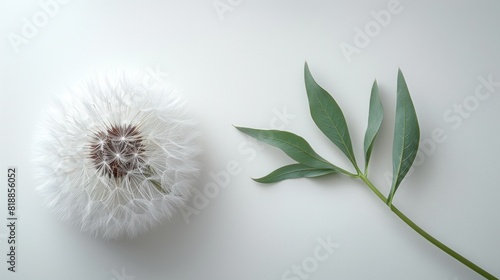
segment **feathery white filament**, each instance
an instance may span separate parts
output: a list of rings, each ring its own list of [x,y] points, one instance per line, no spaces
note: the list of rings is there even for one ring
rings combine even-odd
[[[152,83],[149,74],[142,72],[115,71],[94,77],[73,91],[66,99],[58,101],[49,112],[38,138],[36,163],[38,168],[39,192],[43,195],[48,206],[54,210],[59,217],[76,225],[83,231],[102,239],[133,238],[172,216],[189,198],[189,191],[199,171],[196,156],[201,152],[197,141],[199,135],[193,122],[186,116],[183,104],[170,89],[158,83]]]

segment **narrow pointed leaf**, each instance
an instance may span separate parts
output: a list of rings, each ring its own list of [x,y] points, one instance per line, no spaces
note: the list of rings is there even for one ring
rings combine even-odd
[[[393,147],[393,181],[390,194],[388,200],[388,204],[392,205],[392,200],[397,189],[412,165],[418,151],[420,136],[419,124],[412,100],[405,80],[401,70],[398,71],[397,92],[397,101],[395,127]]]
[[[258,140],[271,145],[280,149],[293,159],[300,163],[310,167],[328,169],[332,168],[336,169],[338,168],[324,159],[315,152],[305,139],[295,134],[286,131],[272,130],[263,130],[241,127],[235,127],[240,131]]]
[[[304,71],[305,83],[310,109],[311,116],[318,127],[349,159],[354,164],[356,164],[349,132],[347,124],[341,109],[333,98],[329,93],[316,83],[309,70],[307,63],[306,62]]]
[[[379,92],[376,80],[374,81],[371,92],[369,112],[368,123],[367,129],[365,135],[364,143],[365,163],[365,172],[366,172],[369,162],[374,142],[380,128],[383,118],[383,107],[379,97]]]
[[[280,168],[261,178],[253,179],[260,183],[272,183],[288,179],[304,178],[309,178],[322,176],[338,172],[332,169],[322,169],[310,167],[302,164],[292,164]]]

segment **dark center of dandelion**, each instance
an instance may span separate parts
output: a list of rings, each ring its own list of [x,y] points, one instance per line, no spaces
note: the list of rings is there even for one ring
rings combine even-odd
[[[144,162],[144,147],[140,134],[135,126],[126,125],[120,126],[112,126],[106,131],[99,131],[93,136],[90,148],[90,157],[94,164],[95,168],[103,174],[110,177],[119,178],[124,176],[129,172],[140,168]]]

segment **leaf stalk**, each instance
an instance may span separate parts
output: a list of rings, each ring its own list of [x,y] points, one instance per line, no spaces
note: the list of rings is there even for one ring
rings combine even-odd
[[[405,215],[397,208],[392,204],[389,207],[393,213],[397,216],[411,228],[420,235],[434,245],[446,253],[472,270],[489,280],[498,280],[498,278],[489,273],[474,263],[444,244],[428,233],[416,224],[409,218]],[[359,171],[358,176],[387,206],[387,199],[376,187],[365,175],[360,172]]]

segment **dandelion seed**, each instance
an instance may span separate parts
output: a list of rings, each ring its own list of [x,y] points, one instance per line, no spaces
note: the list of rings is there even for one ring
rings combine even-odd
[[[75,89],[70,96],[56,103],[43,124],[36,144],[37,156],[35,161],[38,169],[39,189],[47,204],[62,219],[68,221],[87,233],[102,239],[133,238],[170,218],[189,198],[189,190],[195,182],[198,172],[197,156],[200,150],[197,140],[199,136],[194,123],[186,115],[183,105],[170,89],[156,84],[150,86],[148,74],[143,72],[132,73],[121,70],[94,77],[83,85]]]

